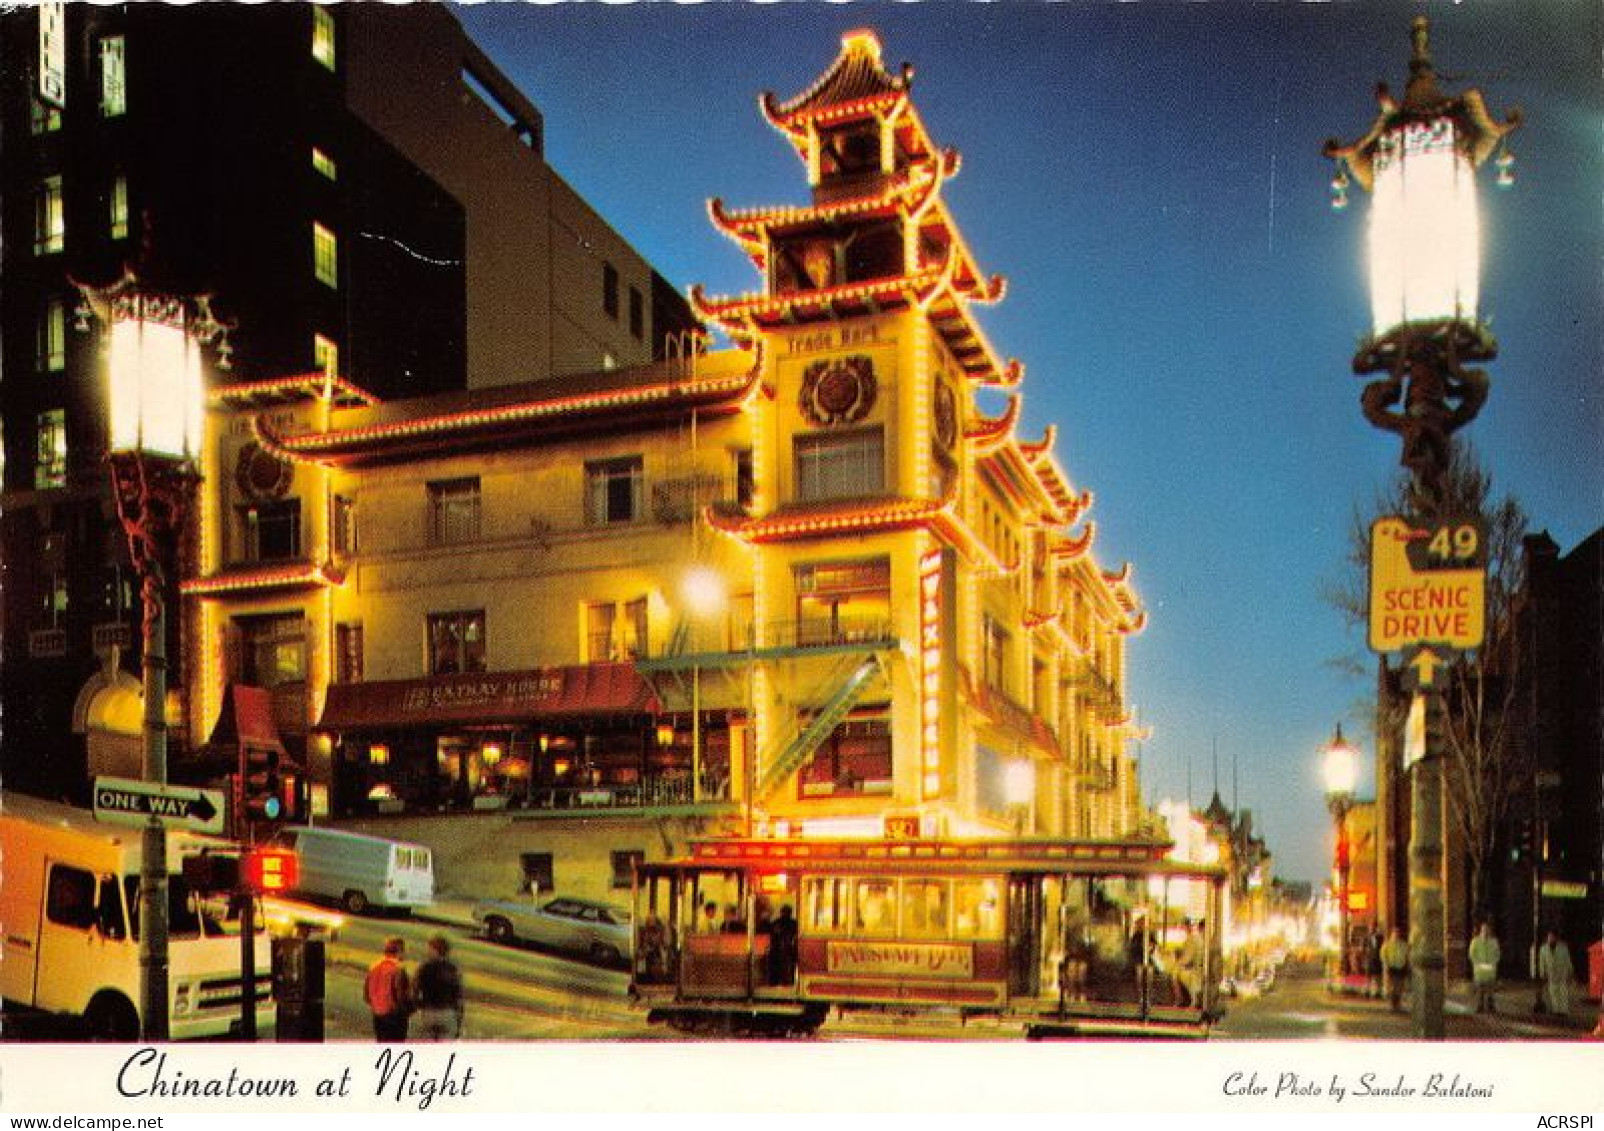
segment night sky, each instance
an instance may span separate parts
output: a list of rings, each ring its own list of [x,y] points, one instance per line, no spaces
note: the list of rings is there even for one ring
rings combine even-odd
[[[1337,722],[1369,752],[1369,680],[1343,674],[1334,660],[1364,656],[1364,642],[1319,595],[1342,577],[1348,525],[1397,472],[1398,440],[1365,424],[1349,362],[1369,323],[1363,251],[1368,199],[1356,188],[1347,212],[1332,211],[1324,140],[1358,138],[1373,120],[1378,79],[1403,92],[1414,14],[1432,17],[1432,56],[1447,91],[1481,88],[1496,118],[1519,105],[1527,122],[1513,137],[1517,185],[1500,192],[1484,168],[1482,309],[1501,345],[1488,406],[1466,432],[1505,491],[1567,552],[1604,522],[1604,428],[1601,9],[1596,0],[1222,3],[490,4],[458,9],[467,30],[545,114],[547,160],[676,286],[729,295],[761,286],[748,260],[707,221],[708,197],[736,208],[806,202],[805,170],[789,145],[760,118],[758,94],[797,95],[835,59],[843,31],[866,26],[879,33],[888,67],[915,64],[914,99],[936,144],[959,149],[964,166],[944,195],[983,271],[1009,279],[1005,301],[976,311],[998,354],[1025,362],[1023,438],[1058,424],[1058,456],[1076,488],[1094,492],[1098,558],[1106,569],[1130,561],[1150,625],[1129,647],[1129,698],[1152,737],[1140,746],[1146,799],[1212,794],[1251,809],[1285,879],[1327,875],[1331,841],[1318,757]]]

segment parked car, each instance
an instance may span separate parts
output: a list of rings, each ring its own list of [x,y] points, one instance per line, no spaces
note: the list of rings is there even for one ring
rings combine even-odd
[[[534,901],[481,901],[473,907],[473,917],[491,940],[502,942],[526,942],[584,955],[595,961],[613,964],[624,962],[632,952],[631,915],[626,909],[591,900],[557,896],[538,903]]]

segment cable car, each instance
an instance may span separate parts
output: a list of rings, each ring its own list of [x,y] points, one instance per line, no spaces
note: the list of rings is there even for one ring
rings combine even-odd
[[[780,1035],[813,1033],[831,1016],[894,1013],[962,1024],[986,1015],[1031,1037],[1203,1037],[1218,1016],[1223,868],[1170,861],[1169,844],[1157,841],[723,839],[693,842],[686,858],[636,866],[632,997],[652,1021],[688,1031]]]

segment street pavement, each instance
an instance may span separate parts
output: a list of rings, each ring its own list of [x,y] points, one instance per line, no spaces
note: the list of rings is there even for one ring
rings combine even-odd
[[[1329,991],[1319,965],[1287,963],[1269,991],[1259,997],[1228,999],[1226,1016],[1215,1031],[1215,1039],[1234,1040],[1376,1039],[1407,1040],[1413,1038],[1407,993],[1402,1012],[1393,1012],[1386,999]],[[1599,1003],[1577,1000],[1568,1019],[1534,1014],[1535,985],[1517,983],[1503,987],[1496,996],[1496,1013],[1476,1014],[1469,982],[1449,984],[1445,1006],[1445,1031],[1448,1041],[1564,1040],[1587,1039],[1598,1020]]]

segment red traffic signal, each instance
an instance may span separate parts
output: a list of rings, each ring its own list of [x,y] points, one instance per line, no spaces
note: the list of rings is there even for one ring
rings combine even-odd
[[[299,867],[298,856],[293,851],[275,848],[254,849],[246,855],[243,862],[242,875],[245,886],[259,894],[275,894],[289,891],[297,885],[299,877]]]

